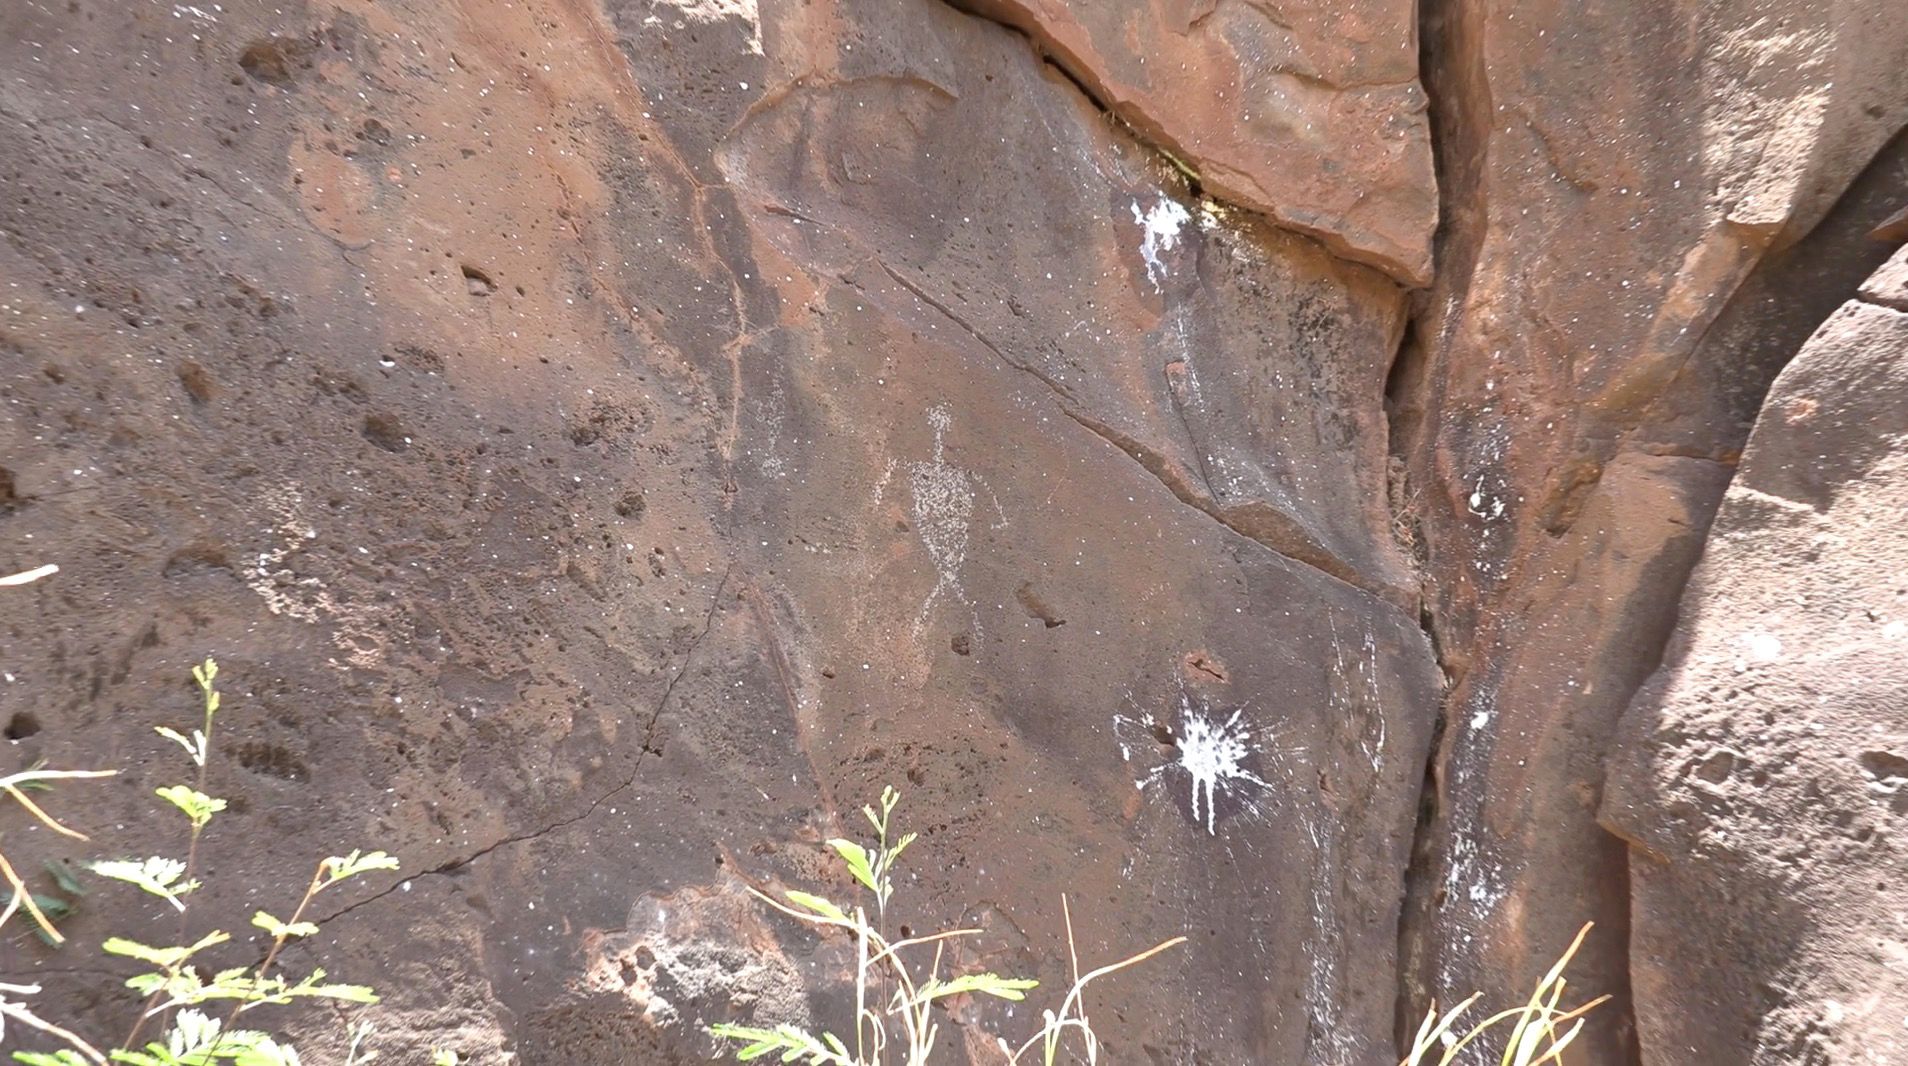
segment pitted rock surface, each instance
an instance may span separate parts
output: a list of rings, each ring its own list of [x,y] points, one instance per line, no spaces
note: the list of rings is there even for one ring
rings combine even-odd
[[[1577,1049],[1588,1064],[1860,1061],[1854,1047],[1896,1049],[1890,829],[1898,778],[1889,661],[1903,277],[1898,218],[1908,196],[1908,17],[1897,4],[1535,5],[1014,0],[307,0],[275,6],[16,0],[0,24],[0,576],[54,562],[55,576],[0,590],[0,759],[123,772],[53,796],[86,843],[0,816],[16,864],[174,850],[151,790],[181,778],[176,747],[152,731],[196,714],[189,665],[216,655],[228,701],[208,790],[231,801],[205,841],[192,929],[296,898],[317,857],[372,845],[405,865],[320,903],[321,936],[286,957],[380,988],[379,1050],[401,1063],[446,1046],[474,1063],[709,1062],[711,1021],[851,1025],[853,947],[765,912],[749,887],[854,893],[822,841],[861,829],[859,807],[892,783],[917,842],[897,921],[982,930],[951,961],[1068,983],[1063,891],[1084,962],[1107,962],[1180,934],[1190,943],[1095,988],[1104,1062],[1383,1065],[1432,999],[1518,1003],[1585,919],[1599,922],[1572,972],[1577,994],[1611,994]],[[107,934],[168,941],[178,920],[104,885],[70,918],[71,947],[0,942],[0,982],[27,981],[88,1032],[124,1032],[134,1009],[92,948]],[[942,1055],[978,1065],[1031,1023],[1027,1007],[956,1002],[944,1013]],[[344,1061],[333,1017],[290,1016],[310,1062]],[[251,965],[264,945],[242,936],[206,961]]]

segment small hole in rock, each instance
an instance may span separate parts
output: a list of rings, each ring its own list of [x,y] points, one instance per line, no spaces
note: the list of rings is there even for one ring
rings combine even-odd
[[[487,296],[494,293],[497,287],[495,282],[484,270],[468,265],[461,265],[460,270],[467,283],[467,290],[471,295],[480,296]]]
[[[35,715],[27,711],[14,712],[4,730],[4,738],[15,741],[30,737],[40,732],[41,726]]]

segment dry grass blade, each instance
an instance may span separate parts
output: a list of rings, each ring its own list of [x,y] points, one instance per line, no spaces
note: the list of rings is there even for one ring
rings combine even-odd
[[[32,583],[58,572],[60,568],[55,564],[46,564],[34,569],[0,577],[0,587],[7,586],[18,586]]]
[[[1068,1030],[1077,1031],[1085,1042],[1088,1063],[1097,1062],[1098,1039],[1087,1016],[1084,1004],[1084,992],[1087,985],[1100,978],[1139,963],[1188,940],[1185,936],[1175,937],[1121,960],[1080,975],[1078,969],[1077,947],[1071,920],[1070,901],[1063,893],[1062,903],[1074,980],[1057,1013],[1048,1013],[1046,1025],[1018,1048],[1008,1051],[1008,1062],[1013,1065],[1037,1045],[1043,1048],[1045,1062],[1052,1063]]]
[[[12,890],[12,895],[4,911],[0,911],[0,927],[23,906],[43,933],[55,943],[63,943],[65,939],[34,899],[31,892],[4,854],[0,852],[0,873]]]
[[[786,1023],[774,1029],[721,1023],[708,1030],[719,1039],[743,1042],[737,1057],[748,1061],[781,1051],[783,1061],[831,1062],[851,1066],[883,1066],[891,1048],[903,1066],[927,1066],[941,1031],[933,1012],[935,1004],[954,997],[989,996],[1016,1002],[1040,982],[1031,978],[979,971],[941,976],[947,947],[954,939],[982,935],[982,929],[961,928],[889,941],[884,932],[894,861],[918,835],[909,832],[890,844],[890,817],[900,796],[892,787],[883,789],[880,815],[871,807],[863,809],[879,838],[872,849],[841,838],[827,842],[848,866],[853,879],[876,898],[875,920],[858,904],[851,912],[823,897],[788,889],[776,895],[749,883],[748,892],[774,910],[811,926],[835,926],[852,932],[856,947],[854,1052],[850,1060],[846,1044],[827,1032],[811,1037],[806,1030]],[[1044,1024],[1018,1052],[999,1036],[994,1042],[1011,1065],[1036,1046],[1044,1047],[1045,1061],[1051,1066],[1063,1040],[1076,1032],[1084,1044],[1085,1064],[1097,1063],[1098,1044],[1082,1000],[1087,983],[1139,963],[1188,940],[1181,935],[1119,961],[1081,975],[1069,900],[1062,896],[1073,985],[1057,1011],[1043,1011]],[[902,948],[934,946],[933,960],[924,969],[902,957]]]
[[[30,995],[40,992],[40,985],[0,984],[0,1020],[9,1018],[29,1027],[46,1033],[64,1042],[93,1063],[103,1064],[108,1061],[107,1056],[73,1032],[39,1017],[20,1003],[8,999],[6,994]],[[0,1025],[0,1036],[4,1031],[4,1025]]]
[[[4,791],[38,820],[55,832],[73,839],[84,840],[88,837],[59,823],[27,796],[22,786],[64,779],[99,778],[113,776],[118,771],[58,771],[31,769],[0,778],[0,790]]]
[[[117,771],[66,771],[46,770],[35,767],[0,777],[0,791],[9,796],[37,820],[58,834],[78,840],[88,839],[85,835],[64,825],[50,815],[26,794],[25,788],[59,780],[112,777]],[[63,943],[65,939],[34,899],[32,893],[4,853],[0,851],[0,875],[13,892],[4,908],[0,908],[0,929],[23,908],[44,935],[56,944]]]
[[[1120,961],[1093,970],[1076,982],[1076,987],[1082,986],[1098,978],[1139,963],[1171,948],[1187,942],[1189,938],[1181,935],[1162,942],[1152,947]]]
[[[870,958],[871,963],[883,961],[902,948],[958,937],[979,935],[982,930],[969,928],[952,930],[939,933],[911,938],[887,944],[885,948]]]
[[[1562,1062],[1562,1052],[1576,1040],[1585,1025],[1583,1015],[1609,998],[1603,995],[1568,1011],[1558,1009],[1569,983],[1562,977],[1569,963],[1580,948],[1594,923],[1586,923],[1555,963],[1536,985],[1523,1005],[1497,1012],[1466,1030],[1456,1029],[1460,1018],[1480,997],[1475,994],[1440,1017],[1434,1004],[1419,1027],[1410,1050],[1399,1066],[1451,1066],[1466,1049],[1506,1022],[1511,1022],[1510,1034],[1497,1061],[1500,1066],[1536,1066]],[[1430,1057],[1442,1044],[1442,1052],[1435,1060]]]

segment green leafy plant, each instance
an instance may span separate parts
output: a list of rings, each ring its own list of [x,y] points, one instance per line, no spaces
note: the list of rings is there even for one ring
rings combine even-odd
[[[1584,1015],[1609,998],[1606,994],[1567,1011],[1560,1007],[1567,985],[1563,973],[1594,925],[1587,923],[1521,1006],[1503,1010],[1466,1029],[1459,1025],[1460,1019],[1481,996],[1476,993],[1440,1017],[1434,1003],[1420,1025],[1409,1053],[1399,1066],[1451,1066],[1467,1048],[1485,1041],[1488,1034],[1507,1026],[1510,1032],[1498,1060],[1501,1066],[1542,1066],[1546,1063],[1563,1063],[1562,1053],[1580,1035],[1585,1023]]]
[[[314,1000],[351,1004],[374,1004],[378,998],[368,986],[330,982],[321,967],[297,978],[274,969],[288,942],[316,934],[320,927],[306,917],[318,895],[364,873],[398,869],[398,861],[381,851],[356,851],[320,861],[287,919],[259,909],[250,922],[272,938],[258,965],[202,970],[199,956],[233,938],[224,929],[214,929],[186,943],[183,934],[191,897],[203,884],[195,875],[202,835],[228,802],[207,793],[207,771],[221,699],[216,683],[218,665],[210,657],[192,670],[203,697],[203,721],[188,733],[161,725],[156,732],[182,747],[196,770],[194,783],[163,785],[154,793],[186,818],[189,838],[183,860],[163,855],[92,862],[86,867],[98,876],[128,884],[164,901],[180,918],[181,943],[155,946],[115,935],[101,943],[103,953],[142,964],[144,968],[124,983],[146,997],[130,1033],[110,1051],[104,1051],[71,1030],[43,1019],[26,1008],[23,998],[39,991],[38,985],[0,985],[0,1027],[9,1019],[59,1040],[67,1046],[52,1052],[13,1052],[12,1060],[32,1066],[98,1066],[110,1062],[142,1066],[300,1066],[296,1048],[269,1032],[238,1027],[239,1017],[258,1008]],[[67,836],[86,839],[50,818],[22,790],[64,778],[106,776],[112,771],[51,771],[34,769],[0,779],[0,787],[45,825]],[[0,915],[0,927],[23,908],[52,941],[61,939],[46,912],[0,855],[0,870],[13,890],[11,901]],[[349,1030],[349,1064],[370,1063],[378,1054],[363,1047],[371,1029],[360,1023]],[[160,1037],[140,1044],[140,1034],[153,1019],[161,1020]]]
[[[848,909],[813,893],[787,890],[782,901],[752,887],[750,891],[773,909],[812,926],[841,929],[853,937],[856,950],[856,1018],[852,1044],[832,1032],[813,1033],[788,1023],[769,1028],[722,1023],[709,1028],[713,1036],[741,1044],[735,1057],[744,1062],[771,1055],[810,1066],[879,1066],[890,1061],[890,1051],[908,1066],[924,1066],[939,1036],[931,1010],[937,1002],[954,996],[981,995],[1020,1002],[1039,982],[987,972],[940,976],[947,942],[980,933],[973,928],[891,940],[886,935],[886,912],[894,891],[892,876],[898,857],[918,836],[911,832],[890,843],[892,816],[901,795],[889,786],[882,791],[879,813],[869,805],[862,810],[877,835],[873,848],[840,838],[826,842],[841,857],[851,876],[874,896],[877,917],[872,923],[862,905]],[[1074,981],[1058,1009],[1043,1011],[1043,1026],[1018,1047],[998,1037],[996,1042],[1010,1064],[1017,1064],[1038,1047],[1044,1066],[1052,1066],[1069,1036],[1076,1038],[1088,1064],[1097,1062],[1099,1044],[1085,1010],[1084,989],[1092,982],[1186,941],[1178,936],[1118,962],[1081,974],[1074,946],[1070,906],[1062,896]],[[907,959],[931,947],[933,959],[924,971]]]

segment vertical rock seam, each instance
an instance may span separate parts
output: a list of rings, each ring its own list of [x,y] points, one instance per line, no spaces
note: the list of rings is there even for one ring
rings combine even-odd
[[[1438,769],[1447,739],[1448,696],[1464,666],[1453,662],[1441,632],[1437,597],[1417,505],[1420,487],[1409,482],[1410,457],[1433,444],[1431,429],[1422,422],[1433,338],[1425,335],[1435,318],[1428,288],[1417,293],[1385,390],[1391,459],[1390,496],[1396,532],[1418,569],[1421,583],[1419,624],[1430,641],[1443,676],[1446,697],[1441,699],[1422,777],[1422,788],[1398,928],[1396,1033],[1401,1055],[1408,1046],[1430,992],[1432,892],[1437,870],[1432,833],[1439,797]],[[1421,0],[1418,10],[1419,75],[1426,91],[1429,130],[1439,198],[1439,222],[1433,238],[1433,278],[1454,284],[1454,296],[1461,297],[1474,270],[1483,236],[1482,165],[1489,132],[1489,84],[1474,21],[1478,14],[1470,0]]]

